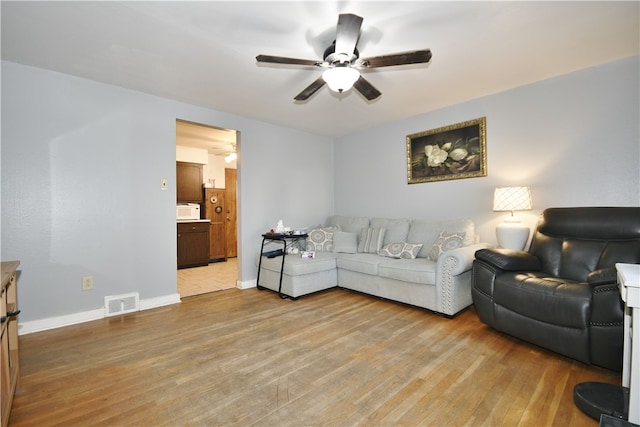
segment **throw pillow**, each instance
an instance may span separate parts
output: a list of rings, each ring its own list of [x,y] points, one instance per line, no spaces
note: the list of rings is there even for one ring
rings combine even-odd
[[[333,235],[333,252],[348,253],[356,253],[357,251],[358,244],[357,240],[358,236],[356,233],[352,233],[340,231],[336,231]]]
[[[384,246],[381,249],[378,253],[379,255],[394,258],[415,259],[423,244],[416,244],[401,242],[396,243],[391,243]]]
[[[363,253],[372,253],[377,254],[381,248],[384,240],[385,228],[370,228],[361,229],[357,251]]]
[[[446,251],[462,247],[464,242],[465,232],[455,233],[451,233],[446,231],[442,231],[434,243],[429,252],[427,259],[433,261],[437,261],[440,255]]]
[[[334,232],[339,230],[339,228],[333,227],[328,227],[324,228],[315,228],[310,231],[306,240],[306,251],[331,252],[333,249],[333,238]]]

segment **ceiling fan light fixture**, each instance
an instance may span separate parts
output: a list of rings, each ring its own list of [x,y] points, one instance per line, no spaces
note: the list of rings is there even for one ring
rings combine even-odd
[[[237,154],[236,152],[232,152],[224,158],[224,159],[226,163],[230,163],[235,160],[237,159]]]
[[[336,65],[335,67],[327,69],[322,75],[323,79],[332,91],[341,93],[350,89],[360,76],[360,73],[355,69],[345,65]]]
[[[324,50],[323,61],[267,55],[256,55],[256,60],[261,63],[298,65],[309,67],[321,67],[327,70],[293,98],[296,101],[306,101],[326,84],[330,90],[340,93],[349,90],[353,87],[368,101],[373,101],[382,94],[359,73],[358,69],[369,69],[393,66],[426,63],[431,60],[431,49],[426,49],[369,57],[361,59],[357,46],[361,32],[363,18],[357,15],[348,13],[339,15],[336,30],[336,37],[333,43]]]

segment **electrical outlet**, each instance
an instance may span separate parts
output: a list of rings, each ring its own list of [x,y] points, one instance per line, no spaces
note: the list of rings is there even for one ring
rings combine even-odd
[[[161,190],[168,190],[168,179],[164,178],[162,179],[161,180]]]
[[[93,290],[94,286],[94,281],[93,276],[83,276],[82,279],[82,290],[85,291],[89,290]]]

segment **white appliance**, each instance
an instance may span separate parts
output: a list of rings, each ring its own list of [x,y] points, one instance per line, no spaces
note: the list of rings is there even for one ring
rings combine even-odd
[[[176,210],[177,220],[200,220],[200,205],[196,203],[177,203]]]

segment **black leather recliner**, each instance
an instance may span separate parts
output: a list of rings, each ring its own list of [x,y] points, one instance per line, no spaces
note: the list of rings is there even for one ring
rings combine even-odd
[[[528,252],[502,249],[483,249],[476,252],[472,272],[472,298],[480,320],[497,330],[577,360],[617,371],[622,370],[623,324],[623,305],[617,285],[616,263],[640,263],[640,207],[578,207],[574,208],[548,208],[541,214]]]

